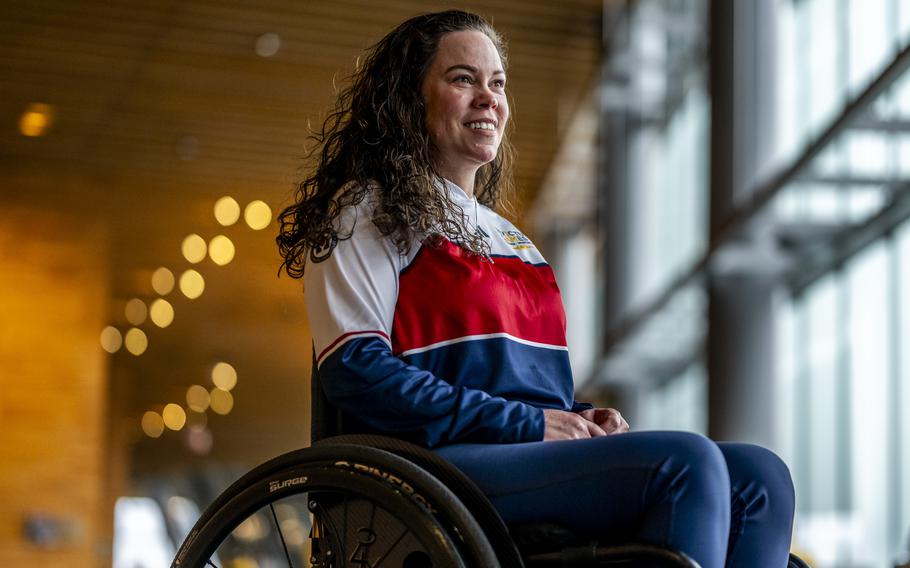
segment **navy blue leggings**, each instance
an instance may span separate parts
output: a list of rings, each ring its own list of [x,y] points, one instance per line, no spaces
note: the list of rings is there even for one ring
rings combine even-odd
[[[683,432],[635,432],[583,440],[542,442],[504,445],[456,444],[435,450],[462,470],[487,494],[506,522],[554,522],[580,535],[606,542],[637,541],[661,545],[685,552],[704,568],[737,567],[786,568],[794,513],[794,491],[788,468],[774,453],[756,445],[714,442],[702,436]]]

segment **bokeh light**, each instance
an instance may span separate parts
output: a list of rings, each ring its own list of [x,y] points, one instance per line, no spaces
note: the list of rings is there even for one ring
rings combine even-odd
[[[181,291],[188,299],[195,299],[201,296],[205,287],[204,279],[200,273],[192,269],[188,269],[180,276],[179,285]]]
[[[180,405],[172,403],[168,403],[164,408],[162,412],[162,418],[166,427],[172,430],[177,431],[183,428],[186,423],[186,413]]]
[[[271,210],[267,204],[260,200],[255,200],[247,205],[244,211],[244,218],[249,227],[255,230],[260,230],[269,226],[272,220],[272,214]]]
[[[54,121],[55,111],[54,106],[42,103],[30,103],[20,117],[19,126],[21,134],[30,137],[39,137],[45,135],[50,128]]]
[[[211,431],[205,428],[190,428],[186,430],[185,439],[187,446],[192,452],[198,455],[206,455],[211,451],[213,444],[213,437]],[[238,566],[234,562],[231,566]],[[258,568],[258,564],[254,565]]]
[[[210,396],[208,391],[205,387],[198,385],[193,385],[188,388],[186,395],[187,404],[190,409],[196,412],[204,412],[208,409],[210,401]]]
[[[102,331],[100,337],[100,342],[103,349],[107,352],[112,354],[117,352],[121,348],[123,341],[122,335],[118,329],[112,326],[107,326]]]
[[[211,378],[214,385],[219,388],[226,391],[231,391],[235,386],[237,382],[237,373],[233,366],[225,362],[218,362],[212,367]]]
[[[173,273],[168,269],[164,267],[160,267],[152,273],[152,287],[156,293],[163,296],[167,295],[173,290],[175,283],[175,279]]]
[[[213,412],[222,415],[226,415],[231,412],[234,404],[233,396],[228,391],[215,387],[210,392],[210,407]]]
[[[227,237],[222,235],[218,235],[211,240],[209,244],[209,255],[213,262],[219,266],[223,266],[231,262],[235,254],[235,248],[233,242]]]
[[[276,33],[272,32],[268,32],[260,35],[255,42],[254,49],[257,55],[264,58],[272,57],[277,54],[281,46],[281,37]]]
[[[269,534],[271,523],[260,513],[256,513],[246,518],[240,525],[238,525],[230,535],[242,542],[249,543],[259,541]]]
[[[161,328],[167,327],[173,322],[175,313],[171,304],[160,297],[152,302],[149,310],[150,314],[150,318],[155,325]]]
[[[140,329],[134,327],[127,331],[124,340],[126,349],[132,354],[138,356],[144,353],[148,346],[148,340],[146,334]]]
[[[216,201],[214,208],[214,215],[219,224],[226,226],[232,225],[238,221],[241,211],[238,202],[230,196],[224,196]]]
[[[126,303],[124,312],[126,318],[129,323],[135,326],[141,325],[145,320],[148,314],[148,309],[145,303],[140,298],[133,298]]]
[[[194,264],[201,262],[206,257],[207,249],[205,240],[200,236],[196,234],[191,234],[184,238],[181,247],[182,254],[187,261]]]
[[[164,421],[161,415],[153,411],[146,411],[141,420],[141,426],[144,433],[151,438],[157,438],[161,436],[164,430]]]

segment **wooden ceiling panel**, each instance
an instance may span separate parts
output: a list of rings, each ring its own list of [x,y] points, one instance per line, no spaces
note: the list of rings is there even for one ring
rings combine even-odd
[[[164,265],[178,274],[191,266],[180,255],[180,241],[193,231],[208,239],[221,232],[236,242],[236,260],[222,269],[207,261],[198,266],[209,283],[201,299],[191,301],[172,292],[177,320],[164,331],[147,325],[151,348],[141,358],[121,353],[111,356],[115,379],[129,385],[128,394],[112,411],[134,425],[144,410],[179,398],[217,356],[232,359],[242,371],[234,415],[212,419],[216,457],[259,461],[277,449],[298,446],[301,437],[280,433],[306,430],[265,424],[271,420],[306,420],[305,380],[310,350],[300,282],[274,275],[278,265],[273,228],[256,232],[241,224],[223,228],[214,221],[211,205],[222,195],[233,195],[243,205],[254,199],[265,199],[275,213],[288,201],[299,166],[303,165],[308,127],[318,127],[360,54],[402,20],[422,12],[456,7],[476,11],[491,20],[507,40],[510,58],[509,88],[512,98],[520,205],[532,200],[560,144],[563,124],[593,83],[599,66],[602,0],[373,1],[363,0],[175,0],[150,2],[146,0],[7,0],[0,8],[0,164],[2,198],[98,218],[108,229],[112,324],[123,326],[122,304],[131,297],[153,300],[148,279],[153,269]],[[55,120],[47,136],[27,139],[15,129],[20,115],[32,101],[54,104]],[[145,440],[136,446],[139,455],[178,462],[189,456],[179,443]],[[259,57],[254,50],[256,39],[265,32],[277,33],[282,43],[274,57]],[[254,430],[278,437],[267,444],[245,445]],[[151,460],[138,459],[139,467],[151,466]]]

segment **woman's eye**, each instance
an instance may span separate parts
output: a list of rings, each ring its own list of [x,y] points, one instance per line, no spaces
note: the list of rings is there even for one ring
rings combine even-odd
[[[465,75],[461,76],[459,76],[454,80],[457,82],[469,84],[473,83],[473,81],[472,77]]]
[[[505,80],[499,79],[492,81],[492,86],[499,88],[504,88],[505,86]]]

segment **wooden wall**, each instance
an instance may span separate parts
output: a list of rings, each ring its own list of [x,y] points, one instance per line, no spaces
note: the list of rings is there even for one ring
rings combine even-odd
[[[110,565],[111,501],[107,452],[107,358],[98,341],[107,317],[108,290],[104,234],[94,224],[39,210],[6,206],[0,210],[0,565],[10,566],[82,568]],[[40,521],[35,528],[51,532],[45,546],[34,543],[24,536],[26,518]]]

